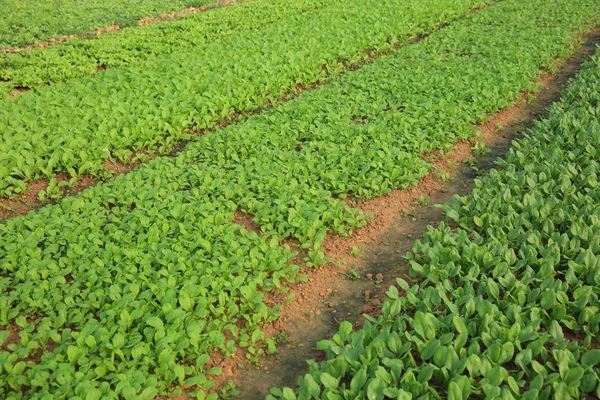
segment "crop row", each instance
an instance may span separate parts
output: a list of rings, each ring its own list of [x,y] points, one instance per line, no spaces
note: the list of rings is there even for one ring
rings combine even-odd
[[[15,53],[0,54],[0,82],[0,97],[7,96],[11,90],[18,87],[37,88],[46,84],[63,82],[70,79],[95,75],[99,67],[111,68],[138,63],[148,59],[181,51],[192,52],[199,46],[233,34],[239,34],[278,21],[290,18],[307,11],[322,8],[339,0],[286,0],[274,2],[265,0],[254,1],[235,4],[223,9],[214,9],[201,13],[188,15],[174,21],[169,21],[138,27],[131,27],[109,34],[83,39],[74,39],[58,45]]]
[[[4,103],[0,111],[0,125],[4,128],[0,140],[0,197],[25,190],[27,180],[44,177],[53,177],[56,172],[67,172],[73,176],[81,174],[106,175],[105,160],[129,161],[136,150],[143,150],[142,158],[151,152],[168,152],[177,140],[192,138],[188,130],[202,130],[238,113],[246,113],[296,91],[298,85],[307,86],[343,72],[346,66],[355,66],[366,58],[365,50],[383,51],[406,43],[410,38],[430,32],[440,25],[463,15],[486,0],[393,0],[385,3],[377,0],[353,0],[346,2],[335,2],[326,7],[253,30],[239,32],[188,51],[174,53],[125,67],[110,69],[92,78],[76,79],[68,83],[41,88]]]
[[[552,106],[548,119],[537,124],[523,140],[514,144],[506,159],[499,162],[501,169],[476,182],[473,193],[462,198],[456,197],[444,207],[448,222],[428,231],[407,256],[419,283],[412,286],[402,279],[390,288],[380,317],[376,320],[370,317],[362,329],[354,332],[350,323],[344,321],[334,338],[319,343],[317,347],[327,352],[327,360],[319,364],[310,361],[310,372],[299,379],[299,389],[272,390],[276,397],[284,399],[440,399],[486,398],[491,399],[563,399],[600,397],[600,299],[600,133],[598,106],[600,102],[600,49],[565,93],[562,102]]]
[[[133,1],[117,0],[108,0],[100,2],[91,0],[63,0],[59,3],[51,0],[6,0],[0,3],[0,49],[12,47],[21,47],[58,37],[72,34],[85,33],[114,24],[125,25],[133,25],[141,18],[179,10],[192,6],[199,6],[207,3],[207,0],[137,0]]]
[[[283,243],[297,243],[309,253],[304,261],[308,266],[325,262],[320,245],[326,233],[346,234],[366,220],[363,215],[336,198],[351,194],[366,198],[417,182],[432,166],[418,156],[475,134],[474,123],[507,104],[521,91],[531,88],[533,79],[558,56],[564,56],[583,25],[598,18],[599,2],[586,0],[549,0],[508,0],[462,19],[420,41],[315,90],[245,121],[199,138],[176,158],[156,158],[143,167],[36,212],[1,223],[0,235],[0,325],[8,342],[0,351],[0,396],[10,397],[87,395],[91,398],[132,397],[150,398],[174,385],[201,385],[200,398],[210,386],[210,374],[218,373],[209,357],[216,350],[229,357],[241,346],[252,359],[265,350],[274,351],[274,340],[265,337],[260,327],[278,317],[278,305],[268,305],[264,294],[283,292],[288,282],[299,279],[295,249]],[[239,211],[251,215],[263,234],[248,232],[233,221]]]

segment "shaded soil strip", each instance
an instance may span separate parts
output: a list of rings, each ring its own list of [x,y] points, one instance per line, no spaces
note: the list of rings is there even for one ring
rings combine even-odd
[[[380,306],[390,285],[394,284],[397,276],[411,282],[407,275],[409,266],[404,256],[427,230],[428,225],[436,225],[445,218],[442,210],[433,205],[448,202],[455,194],[462,195],[469,193],[477,176],[495,167],[494,160],[505,155],[514,139],[518,139],[536,121],[547,115],[547,106],[560,99],[560,94],[570,79],[575,76],[586,57],[594,53],[596,45],[600,42],[600,29],[595,29],[576,53],[563,63],[556,64],[560,71],[555,75],[547,74],[539,78],[542,88],[536,96],[528,94],[519,99],[516,105],[495,114],[493,118],[478,127],[481,134],[480,141],[486,144],[489,153],[477,155],[472,148],[474,142],[457,143],[453,151],[436,157],[436,168],[414,188],[407,190],[398,190],[374,200],[356,202],[356,206],[373,215],[368,225],[356,231],[351,238],[329,237],[323,247],[327,255],[334,260],[320,269],[303,271],[308,275],[308,282],[294,285],[289,291],[295,295],[294,302],[284,305],[281,318],[265,331],[276,338],[280,344],[276,355],[263,358],[262,365],[258,366],[246,363],[234,371],[228,371],[228,378],[233,378],[240,392],[237,399],[264,399],[271,387],[295,386],[297,377],[308,372],[307,360],[321,361],[325,356],[314,347],[317,341],[327,339],[337,332],[340,323],[344,320],[351,321],[356,328],[360,328],[364,320],[363,314],[378,315]],[[469,159],[473,167],[462,161]]]
[[[143,26],[180,18],[186,15],[204,12],[210,9],[224,7],[243,1],[251,1],[249,0],[220,0],[198,7],[190,7],[180,11],[173,11],[173,12],[150,17],[145,17],[137,21],[137,26]],[[24,47],[13,47],[0,50],[1,54],[10,53],[14,53],[31,50],[38,48],[43,48],[62,43],[74,38],[87,39],[122,29],[119,25],[112,25],[102,28],[98,28],[90,32],[83,34],[77,34],[67,35],[56,38],[51,38],[47,41],[34,44]]]
[[[103,179],[86,175],[82,175],[76,179],[74,186],[70,188],[66,185],[62,186],[62,194],[59,198],[39,200],[39,193],[47,188],[50,182],[49,178],[39,179],[28,182],[28,190],[12,199],[0,198],[0,220],[26,214],[30,211],[38,209],[46,205],[54,203],[65,197],[75,195],[81,191],[100,183]],[[310,85],[297,85],[294,90],[275,101],[267,101],[263,106],[244,114],[236,113],[216,123],[213,128],[196,131],[192,128],[185,129],[186,133],[201,136],[226,127],[232,124],[240,123],[253,115],[269,110],[280,103],[292,100],[308,92],[318,89],[321,85],[326,84],[333,73],[329,73],[325,66],[326,77],[322,80]],[[445,24],[437,27],[428,34],[417,37],[408,42],[401,45],[395,45],[393,49],[385,51],[366,50],[360,54],[365,56],[365,60],[358,64],[353,65],[343,62],[344,72],[335,75],[336,78],[345,73],[355,71],[375,61],[380,57],[388,55],[402,47],[415,44],[432,34],[449,25]],[[103,164],[107,170],[114,173],[113,178],[119,174],[126,173],[156,157],[156,153],[146,154],[145,149],[135,150],[132,159],[126,163],[108,160]],[[187,147],[188,141],[180,141],[167,156],[174,157]],[[67,173],[56,174],[56,182],[68,182],[71,178]],[[493,3],[472,9],[466,15],[482,10],[497,3]],[[452,22],[460,20],[466,16],[461,16]]]

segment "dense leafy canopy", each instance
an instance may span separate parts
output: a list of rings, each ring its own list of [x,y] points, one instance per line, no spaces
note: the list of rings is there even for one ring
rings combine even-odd
[[[207,375],[220,372],[209,367],[209,354],[217,350],[229,357],[239,346],[247,348],[251,357],[272,346],[260,327],[278,316],[278,305],[268,305],[265,294],[284,290],[287,282],[298,279],[298,267],[292,263],[296,253],[284,243],[291,238],[308,250],[307,265],[324,263],[320,242],[328,232],[343,234],[364,223],[364,216],[336,198],[351,194],[366,198],[417,182],[432,167],[418,155],[474,135],[473,123],[508,104],[522,91],[532,87],[532,80],[556,57],[563,56],[585,23],[598,19],[598,1],[585,0],[552,0],[508,0],[463,18],[414,45],[407,46],[299,98],[249,118],[246,122],[200,137],[176,158],[157,158],[128,174],[25,216],[7,220],[0,225],[0,336],[9,342],[0,349],[0,395],[5,397],[86,396],[91,398],[134,397],[150,398],[176,385],[201,385],[200,397],[210,386]],[[436,5],[439,19],[457,17],[457,2],[440,0],[416,4],[411,19],[422,14],[425,26],[433,22],[423,4]],[[236,211],[251,214],[264,233],[248,232],[233,221]],[[126,110],[112,116],[116,119],[130,120]],[[165,123],[162,114],[150,115],[158,124]],[[171,110],[186,106],[184,101],[171,105]],[[171,96],[191,96],[183,89]],[[448,11],[439,5],[450,3]]]
[[[222,9],[212,9],[202,13],[188,15],[174,21],[165,21],[140,27],[131,27],[108,34],[82,39],[75,39],[53,46],[15,53],[0,54],[0,97],[7,96],[11,90],[18,87],[37,88],[46,84],[63,82],[69,79],[94,75],[100,67],[111,68],[138,63],[144,60],[182,51],[191,52],[203,50],[197,47],[224,37],[245,32],[274,22],[296,17],[300,13],[325,7],[341,0],[281,0],[274,2],[270,0],[253,0],[232,5]]]
[[[108,173],[103,163],[107,160],[129,161],[134,150],[169,152],[177,139],[189,139],[188,129],[199,130],[214,127],[216,123],[239,113],[246,113],[296,91],[299,84],[306,86],[343,72],[346,66],[358,65],[366,57],[365,50],[383,51],[405,43],[412,37],[432,31],[439,25],[459,17],[485,0],[394,0],[384,3],[378,0],[350,0],[310,12],[253,30],[231,35],[201,46],[189,52],[178,52],[126,67],[110,69],[92,78],[71,81],[67,84],[44,87],[4,103],[0,111],[0,124],[4,128],[0,140],[0,195],[8,196],[25,189],[27,180],[43,177],[53,177],[56,172],[67,172],[74,176],[82,173],[101,175]]]
[[[117,24],[125,26],[135,24],[140,18],[152,16],[173,11],[178,11],[186,7],[204,5],[208,0],[105,0],[101,1],[85,0],[3,0],[0,4],[0,49],[12,47],[22,47],[50,39],[73,34],[89,33],[95,29]]]
[[[462,198],[457,197],[444,206],[449,222],[429,231],[408,256],[420,283],[411,287],[402,279],[389,289],[382,316],[353,333],[351,324],[344,322],[333,339],[320,342],[318,347],[327,352],[328,360],[319,364],[310,362],[310,372],[299,380],[299,389],[273,389],[272,394],[281,399],[462,399],[473,398],[502,399],[571,399],[600,397],[600,186],[598,182],[600,167],[600,49],[564,94],[563,101],[552,107],[548,118],[535,126],[522,141],[516,142],[505,160],[499,160],[500,169],[477,181],[473,193]]]

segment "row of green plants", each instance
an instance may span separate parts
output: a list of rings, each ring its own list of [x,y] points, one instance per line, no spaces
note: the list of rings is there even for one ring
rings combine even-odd
[[[125,67],[110,69],[94,77],[72,80],[67,83],[41,88],[4,103],[0,110],[0,125],[4,128],[0,142],[0,196],[10,196],[25,190],[29,179],[52,178],[56,173],[65,172],[74,177],[84,174],[106,177],[111,174],[104,162],[118,161],[129,162],[144,160],[153,152],[166,153],[179,141],[193,138],[193,132],[209,128],[229,117],[250,112],[296,92],[298,86],[308,86],[335,76],[367,59],[366,50],[381,52],[406,43],[413,37],[433,31],[439,26],[463,15],[487,0],[392,0],[386,3],[376,0],[348,0],[248,31],[243,31],[197,47],[192,50],[173,53]],[[228,12],[225,7],[218,12]]]
[[[99,36],[71,40],[52,46],[14,53],[0,54],[0,97],[9,98],[9,93],[15,88],[38,88],[44,85],[64,82],[70,79],[95,75],[99,68],[114,68],[138,63],[148,59],[183,51],[188,52],[203,51],[197,47],[234,34],[238,35],[274,22],[295,17],[304,12],[323,8],[340,0],[285,0],[279,1],[255,0],[231,5],[224,9],[216,8],[200,13],[187,15],[173,21],[165,21],[140,27],[131,27]]]
[[[0,13],[3,17],[0,21],[0,49],[15,47],[22,47],[55,38],[73,34],[84,34],[94,30],[116,24],[124,26],[136,24],[140,18],[152,16],[173,11],[178,11],[191,6],[200,6],[209,2],[205,0],[136,0],[132,1],[116,0],[108,0],[100,2],[89,0],[63,0],[59,2],[51,0],[5,0],[0,3]]]
[[[448,220],[428,231],[407,256],[417,283],[411,285],[401,278],[389,290],[379,318],[368,317],[361,329],[354,331],[350,323],[344,321],[332,339],[319,342],[318,348],[326,352],[327,360],[320,363],[310,362],[309,373],[298,379],[298,388],[272,389],[271,399],[442,399],[575,399],[600,397],[600,186],[597,179],[600,169],[600,48],[591,61],[585,64],[578,77],[565,92],[562,101],[552,106],[548,118],[536,124],[523,140],[514,143],[505,160],[498,160],[499,169],[476,181],[474,191],[463,198],[457,196],[443,206]]]
[[[293,243],[306,250],[305,266],[320,265],[326,261],[320,246],[326,233],[347,234],[365,222],[365,216],[339,199],[348,195],[370,197],[415,183],[433,167],[418,156],[433,149],[444,149],[460,138],[474,137],[473,123],[509,103],[521,91],[532,88],[532,80],[556,57],[564,56],[584,25],[598,18],[599,1],[547,0],[507,0],[466,17],[420,41],[289,102],[249,118],[245,122],[202,136],[175,158],[160,157],[127,174],[25,216],[9,219],[0,224],[0,338],[0,398],[54,397],[147,398],[191,385],[199,398],[205,398],[212,385],[211,375],[220,373],[213,354],[228,357],[242,350],[251,361],[266,351],[274,352],[275,340],[264,336],[263,326],[279,316],[279,305],[271,303],[272,295],[284,296],[288,283],[303,278],[294,262],[298,252]],[[239,211],[252,216],[262,233],[249,232],[235,222]]]

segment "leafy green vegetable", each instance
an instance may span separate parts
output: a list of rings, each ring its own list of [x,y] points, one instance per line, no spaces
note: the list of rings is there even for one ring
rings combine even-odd
[[[142,61],[182,51],[193,52],[200,46],[228,36],[259,28],[274,22],[296,17],[302,13],[323,8],[340,0],[280,0],[276,2],[268,0],[255,0],[234,4],[224,8],[210,9],[202,13],[190,14],[173,21],[165,21],[140,27],[130,27],[99,36],[94,36],[83,39],[74,39],[47,47],[12,53],[0,54],[0,80],[5,80],[0,87],[0,98],[16,87],[38,88],[46,84],[63,82],[69,79],[79,78],[96,74],[99,68],[113,68],[138,63]]]
[[[319,347],[327,352],[327,360],[319,364],[310,361],[310,371],[303,379],[322,383],[308,391],[300,384],[294,393],[297,399],[357,399],[410,398],[433,399],[501,398],[506,399],[594,398],[600,396],[600,324],[600,187],[596,178],[600,170],[600,51],[598,47],[597,53],[566,91],[561,102],[552,106],[548,119],[540,122],[520,142],[515,142],[505,160],[499,160],[500,169],[477,181],[471,195],[456,198],[444,206],[449,220],[459,224],[453,229],[445,222],[427,232],[407,256],[420,282],[411,288],[400,278],[398,283],[408,294],[399,298],[393,289],[383,305],[383,315],[364,324],[363,328],[344,337],[342,341],[323,341]],[[333,387],[324,383],[322,376],[342,383]],[[281,397],[277,388],[268,398]]]
[[[103,163],[118,160],[124,162],[147,160],[150,153],[169,153],[177,141],[191,139],[190,132],[213,128],[218,123],[239,113],[248,113],[296,92],[298,86],[309,86],[340,74],[349,67],[359,65],[367,57],[365,51],[384,52],[407,43],[411,38],[431,32],[439,26],[463,15],[485,0],[392,0],[386,3],[376,0],[353,0],[349,2],[333,2],[327,6],[254,29],[234,33],[217,40],[119,68],[112,68],[92,78],[76,79],[63,84],[45,86],[3,103],[0,113],[0,124],[4,128],[0,140],[0,196],[10,196],[25,190],[27,181],[64,172],[74,176],[83,174],[101,176],[111,175]]]
[[[58,2],[50,0],[5,0],[0,3],[0,13],[3,17],[0,21],[0,49],[11,47],[21,47],[58,37],[73,34],[90,32],[96,29],[118,24],[123,26],[136,24],[140,18],[176,11],[192,6],[200,6],[210,2],[206,0],[106,0],[102,1],[82,0],[62,0]]]
[[[327,233],[346,234],[364,223],[366,217],[337,198],[347,194],[368,198],[416,182],[432,168],[418,156],[474,134],[473,123],[512,101],[556,57],[563,56],[584,24],[598,19],[597,0],[507,0],[454,23],[414,45],[407,46],[299,98],[198,139],[175,158],[159,157],[134,171],[25,216],[0,222],[0,327],[18,332],[18,341],[0,349],[0,397],[150,397],[175,391],[188,382],[197,384],[200,399],[214,384],[210,376],[221,371],[209,355],[217,351],[229,357],[241,346],[254,359],[272,346],[262,327],[279,316],[279,305],[266,301],[267,293],[278,293],[302,276],[293,261],[299,253],[284,243],[290,238],[307,251],[306,266],[325,263],[321,244]],[[595,232],[587,225],[595,210],[586,208],[584,218],[568,227],[577,240],[560,242],[577,272],[543,286],[543,290],[511,294],[524,303],[546,296],[558,299],[548,311],[538,306],[521,314],[515,307],[506,315],[490,302],[508,298],[505,289],[512,280],[490,252],[467,247],[468,270],[463,272],[460,256],[427,243],[427,252],[437,257],[429,264],[413,260],[415,270],[426,271],[431,280],[461,279],[482,281],[466,293],[481,296],[456,306],[452,284],[428,287],[423,298],[404,283],[404,289],[418,305],[420,333],[411,330],[415,323],[407,313],[395,331],[387,330],[369,355],[374,363],[352,387],[377,398],[388,396],[403,398],[448,375],[464,392],[471,384],[458,376],[464,371],[476,371],[489,393],[523,384],[521,377],[512,382],[503,362],[530,348],[531,361],[523,354],[522,365],[544,377],[530,383],[530,390],[596,390],[596,379],[589,365],[582,365],[583,373],[571,367],[577,354],[567,345],[548,352],[542,339],[549,335],[566,336],[580,325],[592,335],[598,325],[595,311],[597,289],[575,283],[580,275],[587,280],[596,279],[589,269],[596,264]],[[497,253],[506,264],[515,265],[518,257],[535,258],[534,247],[547,244],[520,218],[500,238],[520,241],[516,249],[498,246]],[[325,376],[302,380],[302,389],[323,397],[325,390],[351,390],[352,380],[340,379],[340,371],[357,372],[365,365],[348,364],[356,352]],[[433,5],[462,5],[456,8],[436,7],[438,19],[446,21],[470,8],[463,1],[433,0],[410,3],[416,11],[406,15],[422,15],[428,27]],[[548,260],[527,273],[518,285],[555,274],[556,249],[544,253]],[[344,352],[344,343],[373,339],[353,332],[346,323],[332,342]],[[396,316],[415,305],[400,297],[385,307],[385,314]],[[569,184],[579,176],[575,173],[563,174],[566,193],[581,193],[577,205],[582,206],[587,187],[575,190]],[[240,212],[250,215],[262,232],[250,232],[234,221]],[[430,366],[403,373],[412,363],[413,351],[425,353]],[[79,141],[73,148],[63,142],[60,160],[70,160],[86,147]],[[521,189],[547,183],[550,175],[537,174],[519,182]],[[116,122],[131,115],[118,101],[113,108],[105,103]],[[477,211],[484,229],[498,229],[496,217]],[[559,327],[548,324],[546,333],[533,329],[550,318],[545,315],[560,316]],[[185,90],[160,99],[161,104],[191,96]],[[482,343],[474,341],[480,327],[492,330]],[[532,213],[533,198],[526,198],[521,218]],[[167,121],[160,111],[147,117],[158,125]],[[560,225],[560,220],[544,222],[547,232]],[[591,186],[595,172],[592,167],[583,174]],[[85,125],[80,118],[70,131],[75,144],[75,130]],[[493,334],[505,335],[505,340],[493,347]],[[170,110],[185,109],[185,101],[171,104]],[[296,396],[291,388],[279,392],[288,399]],[[548,360],[561,360],[557,370],[548,365]],[[565,282],[575,287],[565,299]],[[407,387],[391,387],[403,377]],[[436,313],[443,301],[448,315]],[[510,325],[507,315],[524,322]],[[584,146],[587,155],[600,147]],[[398,357],[409,357],[406,364],[397,362]],[[42,147],[43,139],[31,139]],[[460,225],[464,214],[457,212]]]

